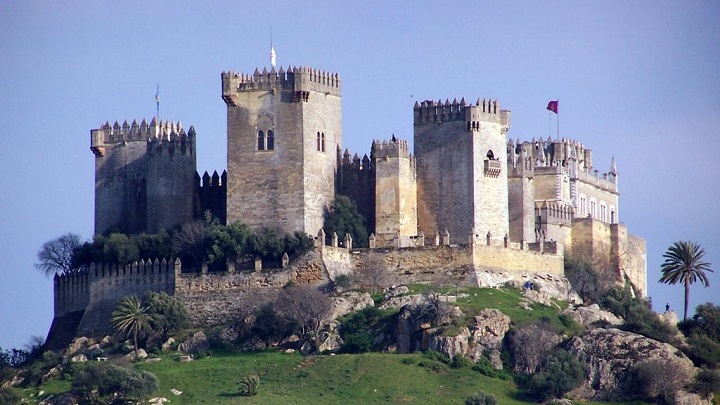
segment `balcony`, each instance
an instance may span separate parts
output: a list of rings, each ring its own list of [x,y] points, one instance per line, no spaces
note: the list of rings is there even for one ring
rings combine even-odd
[[[484,172],[486,176],[497,177],[501,173],[502,167],[502,162],[497,159],[490,160],[492,159],[485,159],[484,162]]]

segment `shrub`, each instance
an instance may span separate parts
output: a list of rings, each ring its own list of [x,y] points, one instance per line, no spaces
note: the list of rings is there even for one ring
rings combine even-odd
[[[158,381],[154,375],[146,371],[138,372],[107,363],[99,363],[95,364],[88,364],[79,368],[74,374],[72,385],[73,389],[85,398],[85,404],[109,399],[117,396],[123,398],[139,401],[143,400],[159,388]]]
[[[534,374],[530,379],[528,385],[529,390],[534,397],[542,401],[545,401],[551,398],[560,398],[566,393],[577,387],[585,378],[585,370],[578,360],[569,353],[563,350],[558,350],[548,360],[544,371]]]
[[[15,391],[10,388],[0,387],[0,403],[3,404],[8,404],[8,405],[21,403],[21,398]]]
[[[451,364],[450,365],[451,367],[457,369],[464,368],[468,368],[472,367],[474,363],[468,358],[462,355],[456,355],[452,360]]]
[[[687,356],[697,365],[705,365],[709,367],[714,367],[720,364],[720,343],[712,339],[702,332],[697,332],[690,335],[687,339],[688,347],[686,351]]]
[[[465,400],[465,405],[497,405],[498,401],[494,395],[482,392],[478,392]]]
[[[629,396],[639,399],[649,400],[662,404],[674,404],[676,392],[690,381],[690,371],[682,367],[678,367],[675,363],[666,359],[652,359],[636,365],[629,373],[625,387]]]
[[[351,276],[346,274],[342,274],[338,276],[337,276],[334,281],[334,286],[337,288],[345,289],[349,289],[353,284],[353,280]]]
[[[495,369],[489,359],[482,357],[471,367],[472,370],[481,374],[492,378],[496,378],[504,380],[508,380],[512,378],[512,376],[507,370],[503,369]]]
[[[380,349],[380,347],[373,347],[372,341],[374,336],[377,336],[380,332],[384,332],[388,335],[392,325],[393,317],[388,312],[384,312],[374,307],[367,307],[363,309],[341,318],[340,333],[344,343],[340,351],[346,353],[357,353],[366,352],[375,349]]]
[[[713,369],[702,368],[695,376],[691,387],[692,391],[696,393],[706,400],[714,393],[720,393],[720,370],[711,370]]]
[[[252,375],[246,377],[242,379],[241,383],[241,387],[240,394],[243,396],[253,396],[257,394],[260,381],[260,377],[256,375]]]

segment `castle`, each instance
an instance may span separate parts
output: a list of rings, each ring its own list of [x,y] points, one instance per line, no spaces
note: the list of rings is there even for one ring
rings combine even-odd
[[[418,274],[417,270],[442,267],[453,282],[483,285],[483,272],[563,274],[563,257],[568,252],[603,262],[618,282],[630,281],[639,295],[647,294],[645,240],[629,234],[619,215],[618,174],[614,159],[606,173],[600,174],[593,164],[591,151],[578,141],[565,139],[507,140],[512,115],[497,100],[416,102],[413,108],[414,151],[410,152],[407,141],[395,138],[373,141],[369,156],[360,157],[342,149],[341,88],[340,75],[303,67],[274,70],[250,73],[222,72],[222,97],[227,107],[227,173],[200,176],[196,173],[195,128],[184,129],[179,122],[108,123],[91,131],[91,149],[95,157],[95,231],[156,232],[189,222],[208,210],[223,222],[242,221],[255,229],[270,227],[284,233],[298,231],[317,236],[317,250],[283,277],[297,278],[309,273],[330,276],[352,270],[365,253],[353,250],[351,237],[333,235],[332,246],[326,246],[322,229],[325,211],[338,193],[350,197],[368,222],[370,248],[394,253],[385,258],[402,275]],[[77,325],[108,311],[109,297],[155,289],[188,298],[199,280],[183,273],[176,262],[156,261],[128,266],[94,265],[87,274],[55,278],[56,318],[73,314]],[[223,276],[237,281],[235,285],[274,285],[281,281],[258,281],[257,277],[229,272]],[[208,286],[223,284],[205,273]],[[107,307],[100,312],[90,310],[94,305]]]

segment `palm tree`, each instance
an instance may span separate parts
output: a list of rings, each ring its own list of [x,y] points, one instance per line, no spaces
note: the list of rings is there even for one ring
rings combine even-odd
[[[705,251],[699,244],[693,242],[680,241],[674,243],[663,256],[665,259],[661,269],[663,274],[659,281],[662,283],[674,284],[681,282],[684,284],[685,290],[684,315],[683,320],[687,319],[688,306],[689,302],[689,286],[695,282],[698,281],[706,287],[710,284],[705,271],[711,272],[710,263],[702,261]]]
[[[114,329],[126,337],[132,335],[134,344],[135,359],[138,360],[138,337],[142,337],[147,333],[153,332],[150,323],[150,316],[146,313],[147,309],[143,306],[138,298],[134,295],[123,298],[112,313],[111,323]]]

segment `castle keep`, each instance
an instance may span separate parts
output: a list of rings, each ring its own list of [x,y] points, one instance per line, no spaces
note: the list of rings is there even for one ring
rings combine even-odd
[[[279,287],[288,281],[316,282],[354,271],[372,250],[382,253],[397,282],[427,282],[439,285],[486,285],[541,274],[562,277],[564,255],[570,253],[591,259],[618,282],[630,281],[639,295],[647,293],[645,240],[629,234],[619,215],[618,173],[614,160],[603,174],[593,164],[592,151],[574,139],[507,140],[512,115],[494,99],[421,101],[413,106],[414,150],[402,139],[373,140],[369,155],[360,156],[342,148],[341,83],[338,74],[303,67],[248,73],[222,72],[222,98],[227,108],[227,173],[196,174],[195,128],[186,131],[179,122],[107,123],[91,131],[91,149],[95,157],[95,232],[154,232],[175,227],[201,216],[208,209],[225,224],[240,220],[254,229],[269,227],[286,234],[297,231],[316,236],[316,249],[290,268],[269,274],[235,272],[231,265],[226,272],[185,274],[177,261],[151,261],[124,266],[97,264],[81,275],[55,277],[55,325],[67,321],[88,333],[98,333],[118,297],[154,290],[174,294],[184,301],[198,324],[214,318],[212,308],[230,308],[247,303],[248,290]],[[367,223],[370,249],[355,249],[350,235],[332,235],[329,247],[322,229],[324,212],[339,193],[354,201]]]

